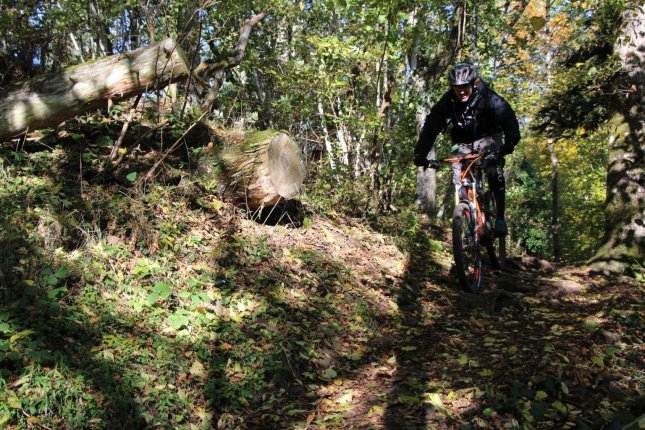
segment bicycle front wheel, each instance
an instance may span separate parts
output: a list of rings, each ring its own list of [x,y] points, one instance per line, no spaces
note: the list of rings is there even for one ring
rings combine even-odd
[[[456,206],[453,214],[452,237],[455,266],[460,285],[465,291],[479,293],[482,287],[483,266],[482,263],[480,245],[475,236],[475,223],[472,219],[469,206],[465,203],[461,203]]]

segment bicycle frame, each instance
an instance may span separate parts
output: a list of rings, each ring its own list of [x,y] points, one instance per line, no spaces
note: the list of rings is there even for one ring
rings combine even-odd
[[[442,160],[447,163],[460,163],[461,171],[461,176],[458,184],[455,184],[455,209],[453,215],[452,231],[453,253],[456,271],[461,285],[465,291],[477,293],[481,292],[484,267],[482,260],[482,244],[487,251],[494,267],[500,267],[495,250],[493,228],[488,218],[489,212],[489,201],[488,194],[484,192],[484,170],[483,161],[487,155],[486,153],[474,153],[461,157],[449,158]],[[500,261],[504,259],[505,248],[504,239],[500,237]],[[439,165],[436,160],[429,160],[434,169]]]
[[[486,212],[480,203],[480,199],[483,195],[483,179],[481,163],[486,153],[474,153],[462,157],[444,158],[445,162],[462,164],[460,184],[455,186],[455,206],[463,201],[468,203],[471,208],[472,220],[478,226],[475,230],[478,239],[488,233],[486,227]],[[460,193],[462,187],[466,190],[467,200],[462,200]]]

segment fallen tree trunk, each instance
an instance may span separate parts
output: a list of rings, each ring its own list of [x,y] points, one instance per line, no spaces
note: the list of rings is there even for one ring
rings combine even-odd
[[[0,141],[14,137],[25,131],[54,126],[67,119],[90,110],[107,106],[108,101],[116,102],[148,91],[152,91],[166,86],[170,83],[186,79],[190,73],[189,63],[174,40],[168,38],[159,44],[138,49],[129,53],[112,56],[93,62],[84,64],[62,72],[35,77],[9,90],[4,96],[0,96]]]
[[[203,154],[198,161],[198,181],[204,184],[215,181],[216,187],[209,186],[205,188],[217,188],[220,193],[237,205],[252,210],[277,204],[282,200],[289,200],[301,191],[305,173],[304,163],[300,149],[290,136],[283,132],[272,130],[251,132],[230,131],[217,134],[218,144]]]
[[[14,86],[0,96],[0,142],[16,137],[25,131],[54,126],[65,120],[93,109],[107,106],[109,102],[116,102],[140,94],[162,88],[171,83],[184,80],[192,76],[195,84],[205,91],[208,79],[221,70],[234,67],[240,63],[245,51],[252,27],[268,15],[262,11],[246,21],[241,27],[238,41],[231,56],[202,62],[191,76],[190,65],[178,44],[173,39],[167,39],[160,43],[149,47],[144,47],[128,53],[112,56],[93,62],[88,62],[62,72],[39,76]],[[210,90],[204,106],[208,112],[217,95],[219,86],[214,85]]]

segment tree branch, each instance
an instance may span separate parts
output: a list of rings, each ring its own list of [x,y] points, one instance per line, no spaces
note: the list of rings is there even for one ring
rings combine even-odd
[[[266,17],[269,13],[265,12],[261,12],[245,22],[240,29],[240,35],[232,54],[226,58],[209,60],[202,62],[195,70],[195,74],[201,78],[207,78],[211,76],[218,70],[227,69],[237,66],[242,60],[251,31],[253,26]]]
[[[245,22],[240,29],[240,35],[235,47],[232,55],[225,59],[219,59],[202,62],[195,70],[194,74],[202,84],[210,78],[214,77],[216,81],[209,91],[202,105],[202,110],[206,112],[211,111],[221,86],[219,82],[223,70],[232,68],[238,65],[242,60],[252,28],[256,24],[267,16],[268,12],[261,12]],[[198,87],[198,92],[203,93]]]

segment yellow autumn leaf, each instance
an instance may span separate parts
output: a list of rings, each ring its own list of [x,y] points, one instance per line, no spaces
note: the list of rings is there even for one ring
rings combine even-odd
[[[353,396],[354,390],[349,390],[339,398],[337,399],[337,403],[341,405],[345,405],[351,403],[352,399],[353,401]]]
[[[198,361],[196,361],[192,363],[192,364],[189,371],[191,375],[199,377],[201,377],[205,376],[205,369],[202,363]]]

